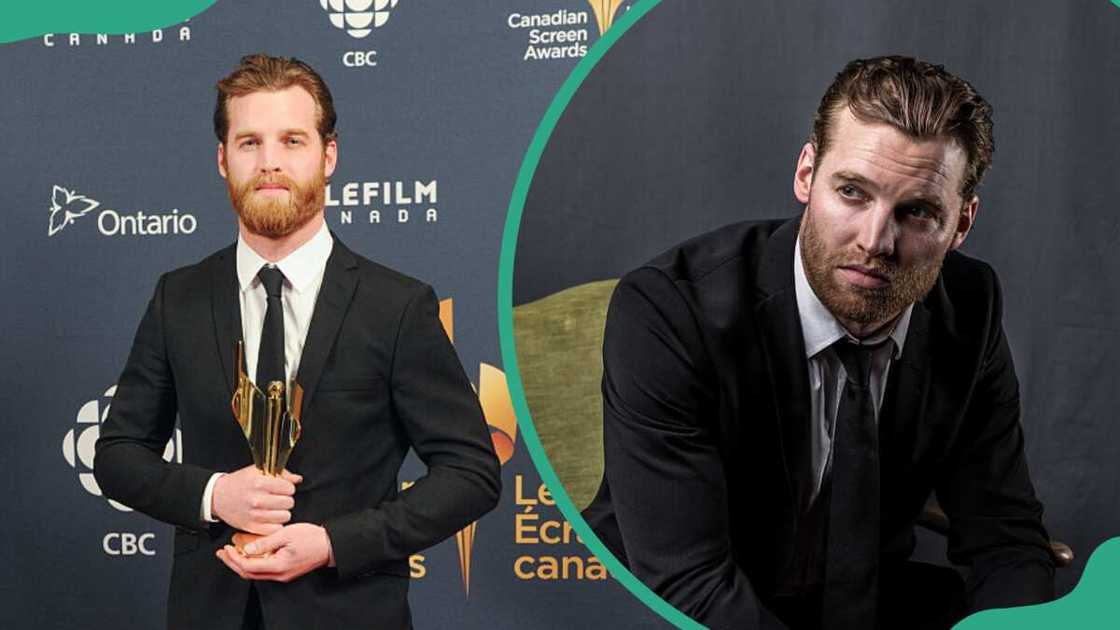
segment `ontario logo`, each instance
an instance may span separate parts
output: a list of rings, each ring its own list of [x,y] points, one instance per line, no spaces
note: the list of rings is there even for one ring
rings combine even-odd
[[[100,425],[106,418],[110,408],[111,400],[116,391],[116,384],[105,391],[102,397],[85,402],[79,409],[75,419],[77,426],[70,429],[62,440],[62,454],[67,463],[78,472],[78,479],[81,485],[86,491],[95,496],[103,496],[94,476],[93,469],[96,442],[99,436]],[[182,442],[180,430],[175,429],[163,452],[162,456],[165,461],[182,463]],[[132,508],[111,499],[107,499],[108,503],[117,510],[124,512],[131,512]]]
[[[501,465],[504,466],[513,457],[517,430],[516,419],[504,372],[497,367],[484,363],[480,363],[477,391],[485,419],[491,431],[491,437],[494,448]],[[455,537],[458,550],[460,571],[465,594],[469,597],[471,577],[471,563],[474,542],[479,523],[475,521],[458,532]],[[440,300],[439,309],[439,317],[449,338],[454,344],[454,326],[453,299]]]
[[[590,38],[591,20],[593,15],[600,38],[612,26],[615,18],[623,4],[623,0],[586,0],[592,11],[561,8],[551,12],[533,13],[511,12],[507,17],[506,22],[508,29],[525,32],[526,44],[522,57],[523,61],[532,61],[581,58],[587,54]]]
[[[197,219],[191,213],[181,213],[177,207],[168,212],[154,213],[150,211],[124,212],[104,207],[97,213],[95,222],[98,232],[104,236],[190,235],[197,229]],[[53,237],[101,207],[101,202],[63,186],[53,185],[51,194],[48,221],[48,237]]]

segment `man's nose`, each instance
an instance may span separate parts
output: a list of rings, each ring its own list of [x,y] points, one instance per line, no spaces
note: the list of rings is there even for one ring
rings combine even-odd
[[[279,158],[280,154],[279,148],[267,142],[263,142],[260,146],[257,153],[259,170],[263,173],[275,172],[280,170]]]
[[[893,255],[899,228],[894,212],[893,207],[887,204],[878,203],[861,213],[859,218],[861,222],[858,241],[857,245],[871,257],[888,257]]]

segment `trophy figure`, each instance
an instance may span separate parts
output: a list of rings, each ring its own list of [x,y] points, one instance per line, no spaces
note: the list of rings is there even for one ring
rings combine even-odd
[[[251,381],[244,368],[244,352],[243,341],[238,341],[236,363],[238,367],[237,384],[231,401],[232,411],[249,445],[255,467],[266,475],[279,476],[284,469],[291,453],[300,436],[301,430],[300,417],[303,393],[302,387],[292,378],[289,388],[281,381],[271,381],[263,391]],[[244,546],[262,536],[245,532],[236,532],[231,539],[235,547],[244,554]]]

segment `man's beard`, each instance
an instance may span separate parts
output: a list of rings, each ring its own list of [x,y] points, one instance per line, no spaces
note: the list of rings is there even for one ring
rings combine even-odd
[[[302,227],[324,208],[325,194],[325,178],[321,169],[317,169],[315,175],[310,180],[300,183],[283,174],[260,175],[242,182],[236,182],[231,178],[226,179],[232,205],[246,228],[252,233],[271,238],[284,237]],[[256,195],[256,188],[267,184],[279,184],[287,187],[289,195]]]
[[[886,323],[898,315],[909,305],[924,298],[936,281],[948,249],[935,258],[910,267],[904,267],[893,257],[869,257],[856,251],[828,251],[812,219],[812,213],[807,205],[800,227],[801,253],[808,282],[820,300],[838,319],[859,324]],[[872,269],[889,280],[886,286],[875,288],[862,287],[838,280],[833,273],[841,266],[857,265]]]

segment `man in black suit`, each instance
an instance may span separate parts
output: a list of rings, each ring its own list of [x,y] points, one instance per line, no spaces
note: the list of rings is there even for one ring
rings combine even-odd
[[[139,329],[96,449],[95,474],[106,495],[176,527],[167,626],[205,629],[347,627],[410,628],[407,598],[410,554],[441,541],[494,507],[500,492],[500,471],[481,409],[438,318],[438,304],[431,287],[354,254],[330,234],[324,223],[324,184],[336,165],[335,113],[329,89],[312,69],[298,60],[255,55],[243,58],[240,67],[220,82],[214,119],[220,172],[226,180],[239,221],[239,241],[196,264],[162,275]],[[249,446],[231,412],[231,397],[239,367],[259,384],[294,378],[303,387],[301,438],[282,477],[267,477],[252,466]],[[397,473],[410,447],[427,464],[427,474],[407,490],[397,491]],[[174,427],[177,413],[183,433],[183,464],[166,463],[159,456]],[[235,529],[262,535],[242,553],[229,544]],[[245,366],[235,365],[237,341],[244,340]]]
[[[898,57],[851,61],[824,95],[795,171],[794,194],[805,207],[799,219],[731,225],[683,243],[623,278],[611,299],[604,345],[604,482],[585,516],[604,542],[641,579],[676,608],[711,627],[884,628],[947,627],[971,610],[1042,602],[1053,597],[1053,563],[1024,456],[1017,380],[1001,322],[1001,295],[996,275],[988,265],[957,252],[976,220],[978,186],[992,155],[991,108],[968,83],[929,63]],[[950,519],[949,559],[970,569],[967,585],[953,569],[908,561],[915,545],[914,523],[933,490]]]

